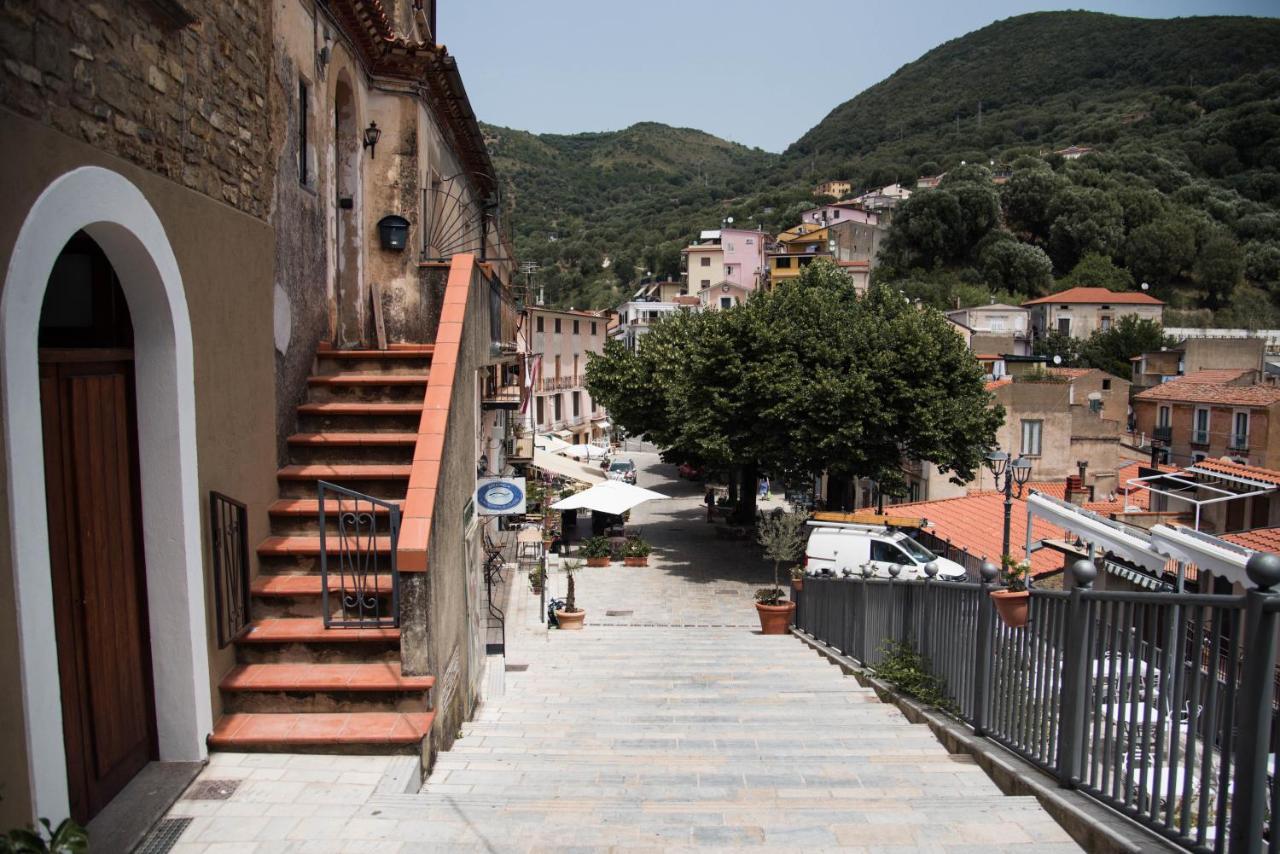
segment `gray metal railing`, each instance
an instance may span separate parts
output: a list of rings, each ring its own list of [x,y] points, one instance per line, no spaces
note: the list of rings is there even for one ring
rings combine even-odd
[[[323,619],[325,628],[393,628],[399,626],[399,584],[396,553],[400,523],[399,504],[375,498],[325,481],[318,481],[321,585]],[[330,602],[331,594],[338,598],[336,609]]]
[[[1072,591],[1032,590],[1027,626],[1012,629],[996,618],[990,576],[981,583],[810,577],[797,593],[796,629],[874,669],[885,658],[887,643],[907,643],[917,650],[940,681],[953,713],[976,730],[1054,776],[1062,786],[1081,790],[1171,841],[1197,852],[1280,852],[1280,839],[1271,829],[1272,816],[1280,813],[1280,793],[1274,774],[1280,723],[1276,700],[1277,628],[1280,624],[1280,596],[1268,589],[1280,581],[1280,560],[1275,578],[1264,584],[1249,565],[1258,588],[1242,596],[1096,591],[1085,568]]]

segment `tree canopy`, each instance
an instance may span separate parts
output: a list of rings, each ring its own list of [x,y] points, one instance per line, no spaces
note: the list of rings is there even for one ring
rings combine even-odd
[[[940,312],[910,303],[898,290],[874,285],[860,298],[850,278],[832,264],[818,260],[797,279],[728,310],[673,314],[655,324],[633,353],[617,340],[608,343],[603,354],[589,358],[585,377],[589,391],[631,435],[643,434],[674,456],[721,468],[760,469],[801,482],[818,472],[876,479],[887,494],[901,492],[903,459],[927,460],[961,480],[972,480],[1003,416],[985,389],[981,370]]]

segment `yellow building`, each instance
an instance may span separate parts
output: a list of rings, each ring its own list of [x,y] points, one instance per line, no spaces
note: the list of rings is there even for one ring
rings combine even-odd
[[[830,196],[839,199],[849,194],[852,190],[851,182],[835,180],[821,183],[814,190],[814,196]]]
[[[816,258],[830,256],[828,245],[830,234],[829,228],[803,223],[778,234],[776,250],[768,253],[769,277],[769,289],[776,287],[780,283],[796,278],[804,268]]]

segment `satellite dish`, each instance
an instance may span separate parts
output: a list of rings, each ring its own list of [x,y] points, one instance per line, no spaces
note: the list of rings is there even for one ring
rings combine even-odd
[[[1145,291],[1149,290],[1149,286],[1150,287],[1148,283],[1144,281],[1145,282],[1142,282],[1140,286],[1141,290],[1145,292]]]
[[[734,221],[734,218],[730,216],[726,220],[727,223],[731,225]]]
[[[1062,361],[1062,357],[1059,355],[1053,355],[1053,363],[1056,365],[1061,365]]]

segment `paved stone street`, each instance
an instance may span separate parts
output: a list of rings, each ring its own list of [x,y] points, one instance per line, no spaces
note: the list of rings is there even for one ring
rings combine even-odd
[[[642,470],[639,483],[679,497],[637,509],[632,521],[656,547],[649,567],[585,569],[579,578],[579,602],[589,612],[583,633],[548,632],[538,623],[537,600],[521,583],[512,591],[504,694],[490,699],[450,752],[442,754],[422,792],[404,794],[406,763],[398,758],[215,754],[201,778],[243,780],[228,800],[180,800],[172,814],[194,816],[174,852],[257,851],[491,851],[822,850],[983,852],[1018,849],[1042,852],[1079,850],[1032,798],[1006,798],[969,758],[949,755],[931,735],[791,637],[760,637],[750,594],[770,576],[745,543],[718,542],[704,521],[697,486],[675,482],[652,455],[633,454]]]

